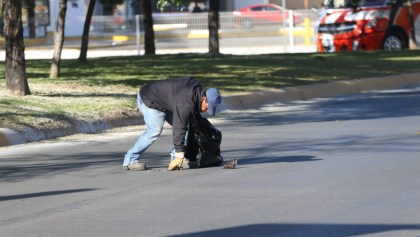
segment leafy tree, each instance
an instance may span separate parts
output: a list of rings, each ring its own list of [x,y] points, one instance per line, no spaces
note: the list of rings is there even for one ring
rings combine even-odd
[[[81,44],[81,48],[79,58],[78,60],[81,62],[87,62],[87,56],[89,37],[89,30],[92,17],[94,9],[96,2],[96,0],[90,0],[86,16],[84,25],[82,39]]]
[[[6,89],[12,94],[22,96],[31,94],[28,83],[25,62],[25,57],[24,52],[25,48],[23,39],[22,16],[22,4],[20,0],[3,0],[4,8],[2,7],[4,19],[4,30],[6,45],[6,76],[5,74],[6,82]]]
[[[50,78],[56,78],[59,76],[60,68],[61,55],[63,47],[65,34],[64,32],[65,28],[65,22],[67,7],[67,0],[60,0],[59,4],[59,8],[56,35],[54,47],[54,51],[53,56],[50,73]]]
[[[187,0],[157,0],[157,5],[158,9],[162,10],[167,6],[172,5],[179,6],[177,7],[184,5],[189,5],[187,4],[191,1]]]

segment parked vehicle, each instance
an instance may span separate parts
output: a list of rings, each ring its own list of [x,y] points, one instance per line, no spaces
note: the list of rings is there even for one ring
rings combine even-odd
[[[397,1],[393,0],[365,0],[359,1],[331,0],[327,0],[323,3],[326,10],[326,14],[320,21],[318,29],[317,44],[318,52],[358,51],[356,50],[378,50],[382,49],[391,50],[399,50],[408,48],[410,36],[420,42],[420,0],[412,0],[412,6],[409,6],[408,1],[404,2],[395,13],[394,21],[390,23],[391,9]],[[413,25],[413,33],[410,26]],[[357,5],[354,5],[355,1]]]
[[[286,9],[274,4],[257,4],[245,7],[233,13],[237,18],[237,22],[245,27],[250,28],[255,25],[266,24],[287,24],[289,17],[289,11]],[[293,14],[294,25],[302,24],[303,20],[302,15],[294,11]]]

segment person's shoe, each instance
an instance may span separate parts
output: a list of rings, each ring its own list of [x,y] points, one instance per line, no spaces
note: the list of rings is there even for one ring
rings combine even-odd
[[[146,164],[144,163],[129,163],[131,164],[127,164],[129,165],[122,167],[126,170],[139,171],[146,170]]]
[[[185,159],[181,158],[176,158],[172,160],[168,167],[168,171],[176,170],[180,170],[184,167],[182,166],[183,164],[183,160]]]

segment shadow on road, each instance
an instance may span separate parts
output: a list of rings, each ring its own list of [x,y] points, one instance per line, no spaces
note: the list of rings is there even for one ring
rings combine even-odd
[[[323,159],[315,159],[315,156],[284,156],[282,157],[264,157],[246,158],[242,158],[238,160],[238,164],[244,165],[253,164],[273,163],[284,162],[299,162],[318,161]]]
[[[257,224],[233,227],[207,231],[176,235],[172,235],[173,237],[177,236],[180,237],[197,236],[206,237],[215,236],[219,237],[224,236],[234,237],[239,236],[263,236],[267,237],[271,236],[276,237],[282,236],[295,237],[323,237],[327,236],[342,237],[356,236],[363,235],[396,231],[407,231],[420,230],[420,225],[416,224],[337,224],[333,223],[329,224],[314,224],[310,223],[292,224],[284,223],[286,224]]]
[[[262,111],[254,114],[250,113],[245,116],[239,116],[234,115],[231,119],[229,114],[223,115],[226,119],[245,127],[247,124],[258,125],[274,125],[293,124],[305,122],[343,121],[352,120],[358,120],[401,117],[412,116],[416,116],[420,115],[420,103],[415,103],[420,100],[420,91],[383,91],[381,92],[374,92],[343,97],[332,99],[322,99],[318,101],[295,101],[289,102],[284,106],[291,108],[291,111],[286,111],[279,115],[275,115],[271,112]]]
[[[51,196],[67,194],[72,193],[87,192],[96,190],[98,189],[74,189],[70,190],[64,190],[52,191],[44,192],[32,193],[15,195],[5,196],[0,196],[0,202],[3,201],[16,200],[20,199],[24,199],[40,197]]]
[[[42,176],[58,175],[63,173],[75,171],[94,166],[97,168],[108,165],[121,163],[121,160],[115,159],[115,155],[111,154],[94,155],[80,154],[77,156],[62,156],[58,157],[54,155],[36,154],[36,159],[28,160],[20,160],[14,164],[5,164],[0,167],[0,181],[16,182],[35,177]]]
[[[44,153],[34,154],[30,157],[22,158],[17,161],[8,159],[0,159],[0,182],[18,182],[37,177],[50,177],[67,173],[80,171],[82,172],[94,168],[95,170],[95,175],[101,175],[105,172],[109,174],[113,172],[123,172],[122,164],[123,160],[123,153],[107,152],[105,147],[104,150],[100,152],[96,151],[89,153],[75,153],[75,155],[56,155],[58,151],[52,152],[55,155]],[[169,154],[165,153],[166,157],[161,153],[148,152],[142,159],[142,162],[146,162],[151,167],[161,168],[166,167],[170,160]],[[103,146],[109,146],[108,144],[104,143]],[[102,172],[98,170],[103,169]]]

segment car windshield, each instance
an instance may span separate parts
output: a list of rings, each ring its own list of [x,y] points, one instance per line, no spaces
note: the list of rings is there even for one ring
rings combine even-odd
[[[334,8],[348,8],[352,6],[353,5],[349,2],[353,2],[350,0],[325,0],[323,4],[327,9]],[[360,0],[360,5],[361,7],[368,6],[383,5],[389,1],[387,0]]]

